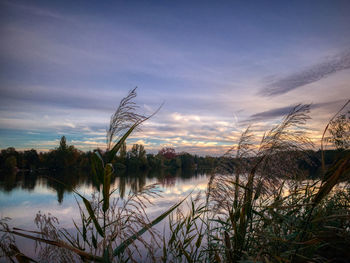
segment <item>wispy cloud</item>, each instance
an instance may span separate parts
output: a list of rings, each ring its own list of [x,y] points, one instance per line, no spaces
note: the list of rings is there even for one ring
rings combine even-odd
[[[329,76],[330,75],[342,70],[350,69],[350,50],[347,50],[323,62],[314,65],[304,70],[279,79],[273,81],[260,91],[259,94],[265,96],[274,96],[284,94],[288,92],[306,85],[320,80]]]
[[[268,120],[279,118],[286,115],[291,112],[291,110],[298,104],[295,104],[284,107],[280,107],[256,113],[252,115],[247,119],[239,123],[242,123],[240,124],[246,123],[257,122],[266,121],[270,121]],[[344,100],[334,100],[336,101],[331,101],[316,103],[310,105],[311,111],[314,111],[318,109],[322,109],[326,110],[330,112],[335,112],[337,108],[339,108],[344,102]]]
[[[261,112],[251,115],[249,121],[256,121],[267,120],[269,119],[283,116],[289,113],[295,106],[288,106],[284,107],[276,108],[273,109]]]

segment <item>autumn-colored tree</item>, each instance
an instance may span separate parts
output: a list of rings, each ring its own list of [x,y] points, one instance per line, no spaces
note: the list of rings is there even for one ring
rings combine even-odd
[[[169,147],[165,147],[161,149],[158,153],[160,155],[169,160],[174,159],[176,157],[176,153],[174,148]]]

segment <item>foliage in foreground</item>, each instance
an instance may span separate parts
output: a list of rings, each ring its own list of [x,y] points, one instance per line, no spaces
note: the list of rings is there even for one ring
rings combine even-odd
[[[109,150],[103,159],[97,151],[93,158],[92,174],[98,188],[91,201],[76,192],[77,196],[82,199],[84,206],[79,205],[81,216],[81,222],[74,222],[77,232],[74,236],[70,233],[55,226],[56,218],[39,214],[36,221],[40,231],[35,232],[9,228],[5,221],[1,221],[3,231],[3,241],[0,247],[9,260],[27,262],[31,260],[20,252],[15,244],[13,236],[17,235],[35,240],[42,246],[40,259],[49,258],[53,261],[116,262],[138,261],[171,262],[344,262],[350,257],[348,249],[350,245],[350,188],[348,184],[340,182],[345,180],[350,171],[350,153],[343,154],[324,170],[322,179],[318,181],[303,180],[298,169],[298,160],[311,161],[306,151],[312,144],[304,131],[303,126],[309,118],[309,105],[298,105],[285,117],[281,123],[265,133],[258,148],[254,147],[254,137],[249,127],[242,135],[237,147],[231,149],[226,153],[218,170],[211,176],[205,198],[198,196],[190,200],[188,212],[179,208],[183,200],[152,221],[148,219],[144,204],[152,202],[149,198],[158,195],[157,189],[151,186],[129,196],[126,200],[112,199],[114,190],[110,188],[110,181],[113,170],[111,162],[126,139],[147,117],[135,114],[133,121],[121,129],[111,127],[108,137]],[[152,227],[168,217],[170,234],[159,235]],[[121,103],[121,112],[134,96],[134,89]],[[115,121],[116,115],[112,115],[111,126],[121,123]],[[150,236],[143,240],[142,236],[146,231]],[[114,145],[114,136],[120,136]],[[135,109],[133,104],[125,110]]]

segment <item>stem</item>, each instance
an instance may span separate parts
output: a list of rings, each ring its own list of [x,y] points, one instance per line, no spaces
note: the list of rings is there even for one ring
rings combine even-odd
[[[322,169],[324,173],[325,171],[325,167],[324,156],[324,152],[323,145],[324,137],[328,129],[329,125],[340,112],[350,103],[350,100],[348,100],[336,114],[331,118],[326,126],[324,131],[322,135],[321,142],[321,151],[322,165]]]

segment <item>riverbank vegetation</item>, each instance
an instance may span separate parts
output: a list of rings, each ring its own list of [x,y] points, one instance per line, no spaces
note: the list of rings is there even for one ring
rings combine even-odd
[[[277,125],[266,132],[258,144],[254,134],[250,128],[244,131],[238,143],[218,159],[215,170],[210,178],[206,192],[180,201],[157,217],[150,220],[146,212],[146,205],[152,205],[152,198],[156,198],[160,195],[155,185],[145,186],[137,192],[132,192],[124,199],[113,195],[115,189],[111,189],[111,180],[128,136],[150,117],[134,114],[135,106],[131,101],[136,94],[134,89],[121,102],[120,106],[111,119],[106,152],[95,151],[91,156],[91,176],[97,191],[90,200],[73,189],[80,200],[78,206],[81,217],[81,222],[74,222],[76,231],[72,233],[59,227],[55,217],[38,214],[36,220],[39,230],[31,231],[9,227],[5,218],[1,222],[2,230],[1,249],[4,256],[13,261],[28,262],[32,260],[20,252],[21,248],[16,247],[14,236],[19,236],[35,240],[41,247],[38,260],[54,262],[136,262],[140,261],[159,262],[347,262],[350,257],[348,248],[350,244],[350,188],[348,183],[350,170],[350,153],[346,150],[349,133],[347,128],[349,117],[334,117],[326,128],[322,140],[332,142],[336,147],[330,159],[329,152],[321,150],[318,157],[309,149],[314,146],[304,128],[309,116],[310,105],[298,105]],[[306,167],[315,167],[319,170],[319,176],[313,180],[305,176]],[[145,153],[142,147],[135,147],[133,157],[146,160]],[[162,234],[153,228],[164,220],[169,231]],[[345,125],[336,126],[345,119]],[[170,157],[173,151],[165,151]],[[165,160],[171,162],[174,158]]]
[[[49,174],[54,174],[58,176],[65,173],[84,174],[88,177],[89,172],[91,169],[91,156],[95,153],[90,151],[84,152],[77,149],[73,145],[67,146],[65,136],[63,136],[58,147],[48,152],[38,152],[34,149],[22,151],[18,151],[12,147],[7,148],[0,151],[0,170],[2,176],[14,173],[32,173],[32,175]],[[131,149],[127,152],[125,144],[112,163],[118,175],[128,175],[132,176],[135,172],[142,173],[154,173],[163,171],[167,171],[173,174],[179,169],[183,171],[201,171],[205,170],[209,171],[215,169],[228,158],[227,156],[201,156],[195,155],[185,152],[176,153],[174,148],[164,147],[156,154],[147,153],[142,144],[133,144]],[[309,149],[304,151],[311,161],[307,162],[302,159],[297,160],[299,169],[303,171],[305,178],[316,178],[322,176],[322,169],[321,165],[322,157],[322,151]],[[345,149],[338,149],[324,150],[324,162],[326,166],[330,165],[341,155],[345,155],[350,151]],[[254,162],[255,157],[247,156],[245,158],[247,162]],[[95,149],[102,157],[106,152],[99,149]],[[229,157],[232,163],[240,161],[234,157]],[[1,179],[6,180],[6,178]]]
[[[83,170],[87,171],[91,169],[91,157],[95,152],[99,152],[100,156],[104,156],[107,152],[97,148],[93,151],[84,152],[77,149],[72,145],[67,145],[65,136],[62,136],[58,148],[45,152],[38,152],[34,149],[22,151],[17,151],[12,146],[6,149],[2,149],[0,153],[0,170],[4,172],[10,172],[14,170],[19,171],[26,171],[37,172],[41,170],[51,171],[68,170]],[[174,148],[166,147],[159,150],[157,154],[147,153],[142,144],[133,144],[130,150],[127,150],[125,142],[121,148],[118,154],[112,163],[115,168],[124,172],[128,171],[132,172],[137,171],[164,169],[180,169],[184,170],[193,169],[212,169],[217,165],[219,158],[210,156],[204,156],[192,155],[186,152],[176,152]]]

